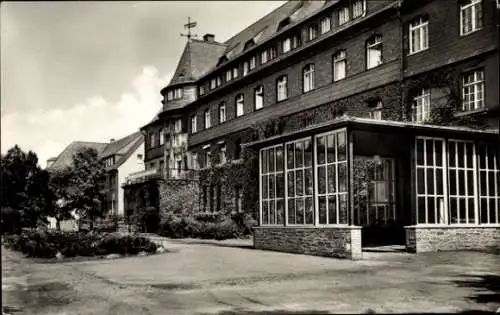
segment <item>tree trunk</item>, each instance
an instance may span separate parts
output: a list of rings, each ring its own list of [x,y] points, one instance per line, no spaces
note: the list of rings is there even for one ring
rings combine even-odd
[[[60,220],[56,218],[56,230],[60,232],[61,231]]]

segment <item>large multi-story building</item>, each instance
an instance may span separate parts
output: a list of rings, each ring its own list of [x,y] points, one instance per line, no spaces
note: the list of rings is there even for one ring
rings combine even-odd
[[[491,236],[488,243],[499,241],[500,189],[498,160],[499,74],[499,50],[498,11],[494,0],[367,1],[363,0],[341,0],[337,1],[289,1],[223,43],[216,42],[213,35],[208,34],[201,40],[189,40],[172,80],[161,92],[164,98],[162,112],[149,124],[141,128],[146,135],[145,163],[149,169],[204,169],[241,160],[242,145],[259,151],[259,197],[258,204],[259,226],[255,234],[256,247],[276,248],[278,242],[283,250],[336,255],[331,245],[312,249],[293,242],[294,236],[309,230],[300,228],[312,226],[318,238],[331,238],[332,228],[339,228],[345,240],[340,247],[352,257],[357,256],[358,228],[378,222],[408,227],[403,238],[409,248],[419,251],[454,246],[432,243],[435,231],[423,230],[422,225],[433,228],[455,224],[476,227],[483,223],[483,232]],[[220,188],[201,192],[202,209],[218,210],[218,206],[231,207],[231,203],[210,200],[220,200]],[[256,128],[275,130],[266,133],[271,139],[263,140],[255,136]],[[356,167],[363,169],[364,179],[357,179]],[[232,208],[238,208],[242,201],[233,197]],[[484,160],[486,155],[490,164],[466,164]],[[421,151],[429,160],[423,162],[419,159]],[[331,160],[320,153],[324,148]]]

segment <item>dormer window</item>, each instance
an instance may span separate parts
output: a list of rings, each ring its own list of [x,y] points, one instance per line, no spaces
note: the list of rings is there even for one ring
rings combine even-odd
[[[244,61],[243,64],[243,74],[244,76],[248,74],[249,70],[249,63],[248,61]]]
[[[331,21],[330,17],[324,17],[321,21],[321,34],[323,34],[330,31],[331,29]]]
[[[263,64],[267,63],[268,59],[268,52],[269,51],[265,50],[261,52],[261,64]]]
[[[232,69],[232,73],[233,79],[234,79],[238,77],[238,69],[239,68],[235,67]]]
[[[254,56],[253,55],[250,59],[250,68],[248,69],[253,70],[256,66],[256,57]]]
[[[338,18],[338,25],[342,25],[348,22],[350,18],[349,17],[349,8],[346,6],[341,8],[337,10]]]
[[[278,24],[278,31],[290,24],[290,18],[288,17],[284,19]]]
[[[313,24],[308,27],[308,39],[309,41],[313,40],[317,37],[318,33],[318,28],[317,24]]]
[[[175,89],[174,90],[174,99],[178,99],[182,98],[183,91],[182,88],[177,88]]]
[[[212,78],[210,81],[210,89],[215,89],[216,87],[217,81],[216,83],[216,78]]]
[[[174,96],[173,90],[171,90],[167,92],[167,101],[169,101],[173,100]]]
[[[199,94],[200,96],[205,94],[204,86],[202,85],[200,85],[199,88]]]
[[[228,82],[232,80],[232,70],[230,69],[226,71],[226,82]]]
[[[248,41],[247,41],[244,46],[244,50],[246,50],[255,45],[255,43],[253,39],[252,39]]]

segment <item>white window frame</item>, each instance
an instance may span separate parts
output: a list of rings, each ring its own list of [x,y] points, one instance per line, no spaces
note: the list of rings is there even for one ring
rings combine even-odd
[[[383,64],[383,46],[382,36],[380,35],[375,35],[370,38],[366,43],[366,70],[374,68]],[[375,60],[375,59],[370,57],[376,52],[379,52],[380,57],[379,60]]]
[[[210,89],[212,90],[216,88],[216,84],[217,84],[216,78],[212,78],[210,81]]]
[[[477,31],[481,30],[483,26],[483,13],[482,0],[469,0],[463,2],[465,3],[460,4],[460,35],[463,36],[470,34]],[[465,24],[464,18],[464,14],[468,13],[470,10],[471,20],[470,30],[464,30]],[[481,14],[481,16],[477,15]]]
[[[225,102],[221,102],[219,105],[219,123],[223,123],[225,122],[227,117],[226,114],[226,104]]]
[[[244,115],[244,95],[242,94],[238,94],[235,99],[236,117],[239,117]]]
[[[286,204],[286,193],[285,170],[285,152],[283,144],[281,144],[272,146],[260,149],[259,152],[259,226],[277,226],[284,225],[287,219]],[[267,172],[263,173],[263,151],[274,150],[274,170],[271,172],[268,164],[267,168],[268,168]],[[276,171],[276,155],[277,148],[281,148],[282,153],[284,157],[282,159],[283,163],[281,171]],[[277,193],[277,186],[276,184],[278,175],[282,175],[284,183],[282,183],[284,188],[283,195],[282,197],[276,197]],[[283,211],[283,223],[278,224],[277,215],[277,205],[279,200],[283,200],[282,203],[284,208]],[[273,188],[274,194],[274,198],[270,198],[269,189],[270,189],[269,180],[270,176],[274,176],[275,180],[274,181],[275,184]],[[270,224],[270,202],[274,202],[275,216],[274,224]],[[263,202],[268,202],[268,208],[267,206],[268,213],[267,217],[269,222],[263,222]],[[266,186],[268,190],[267,194],[267,198],[263,199],[263,177],[266,176],[267,184]],[[267,160],[267,153],[266,158]]]
[[[462,111],[468,111],[478,110],[485,107],[485,90],[484,69],[483,68],[470,71],[462,74]],[[467,80],[472,76],[472,81]],[[470,99],[473,98],[473,100]]]
[[[169,90],[167,93],[167,101],[169,101],[173,100],[174,96],[173,90]]]
[[[159,144],[160,146],[164,145],[164,135],[165,131],[164,128],[162,128],[160,129],[159,138]]]
[[[331,29],[331,18],[328,16],[327,16],[323,18],[320,23],[320,33],[323,34],[324,34],[330,31]]]
[[[177,88],[175,89],[174,90],[174,99],[181,99],[183,94],[183,92],[182,88]]]
[[[458,222],[451,222],[451,216],[450,219],[450,225],[458,225],[465,224],[469,225],[478,223],[478,205],[477,172],[476,149],[475,143],[473,141],[452,139],[447,139],[446,156],[449,156],[449,147],[451,143],[455,143],[455,166],[450,165],[451,160],[449,157],[447,163],[449,188],[448,189],[449,194],[448,197],[451,211],[451,203],[452,199],[457,199],[456,210]],[[465,147],[467,143],[472,145],[472,167],[467,166],[467,159],[465,154],[461,157],[458,156],[458,146],[463,144],[465,153]],[[459,199],[466,199],[465,204],[465,222],[460,222],[460,206]],[[464,177],[464,184],[465,194],[459,194],[459,172],[465,172]],[[471,196],[468,192],[468,172],[472,172],[473,176],[473,192]],[[451,183],[451,178],[450,174],[452,170],[455,171],[455,182],[456,183]],[[456,192],[453,196],[451,193],[451,186],[454,184],[456,187]],[[471,210],[467,201],[473,199],[473,207]],[[469,220],[469,214],[472,210],[474,216],[471,222]],[[458,162],[459,157],[463,159],[463,166],[459,166]]]
[[[360,17],[365,16],[366,12],[366,0],[355,0],[353,3],[352,7],[353,7],[352,11],[353,19],[359,18]]]
[[[222,78],[221,76],[217,76],[216,79],[216,87],[220,87],[222,84]]]
[[[226,70],[226,82],[228,82],[232,80],[232,70],[230,69],[228,70]]]
[[[238,68],[236,67],[235,66],[232,70],[232,78],[235,79],[238,77]]]
[[[255,110],[259,110],[259,109],[263,108],[264,104],[264,89],[262,85],[257,87],[254,90],[254,102]]]
[[[150,141],[149,145],[150,143],[150,148],[154,148],[155,146],[155,133],[153,132],[151,133],[150,134],[150,138],[149,141],[150,139],[149,143]]]
[[[290,37],[285,39],[282,42],[282,49],[283,53],[287,53],[287,52],[291,51],[291,39]]]
[[[288,80],[286,75],[283,75],[278,78],[276,82],[277,100],[279,102],[287,99],[288,97]]]
[[[303,69],[303,92],[306,93],[315,89],[315,67],[313,63],[306,65]]]
[[[344,79],[346,76],[347,68],[346,51],[344,50],[339,50],[334,54],[333,59],[333,78],[334,82]],[[344,71],[338,71],[337,66],[337,65],[342,66],[343,70]],[[339,72],[344,72],[342,73]]]
[[[205,129],[211,128],[211,115],[210,108],[209,108],[205,110],[204,115],[204,125]]]
[[[428,26],[429,22],[428,19],[423,19],[425,18],[421,17],[414,21],[409,24],[409,55],[414,54],[429,49],[429,35]],[[414,40],[415,38],[418,44],[414,46]]]
[[[317,226],[345,226],[349,224],[349,219],[350,213],[348,200],[349,196],[348,164],[349,156],[349,146],[348,133],[346,128],[321,133],[314,136],[313,149],[314,181],[314,185],[315,221]],[[345,133],[345,160],[339,161],[338,158],[337,134]],[[328,196],[332,195],[336,197],[336,214],[335,223],[330,223],[329,216],[329,211]],[[332,163],[328,161],[327,148],[327,139],[330,134],[334,136],[335,159]],[[332,164],[335,168],[335,192],[328,192],[328,166]],[[319,222],[319,197],[326,197],[326,225]],[[325,159],[324,163],[319,164],[317,148],[318,138],[322,138],[325,137]],[[340,204],[339,199],[340,195],[345,196],[347,205],[346,222],[344,223],[340,223]],[[346,184],[345,191],[339,191],[339,164],[345,164],[345,186]],[[325,167],[325,193],[319,193],[319,187],[318,168]]]
[[[179,118],[174,121],[174,132],[177,133],[181,133],[182,131],[182,119]]]
[[[191,116],[191,133],[196,133],[197,131],[197,115],[195,114]]]
[[[412,121],[417,122],[422,122],[426,121],[430,118],[431,108],[431,93],[430,89],[423,88],[419,89],[417,95],[413,98],[412,117]]]
[[[286,225],[301,226],[299,225],[311,226],[315,225],[315,204],[314,197],[315,193],[314,186],[314,140],[310,137],[305,137],[303,138],[286,142],[283,148],[283,157],[285,174],[284,175],[284,199],[285,197],[284,212]],[[290,201],[289,199],[297,200],[302,198],[304,205],[303,223],[293,223],[289,222],[289,210],[288,206]],[[309,141],[311,146],[311,166],[305,166],[305,145],[302,149],[302,166],[299,167],[295,165],[296,155],[296,144],[300,142],[304,143],[305,141]],[[312,223],[305,223],[306,207],[306,198],[311,198],[312,214]],[[307,169],[311,169],[311,194],[306,194],[306,183],[305,179],[306,177],[305,173]],[[288,193],[290,189],[288,185],[288,174],[293,172],[294,184],[294,189],[293,196],[288,197]],[[302,171],[302,195],[297,195],[297,171]],[[287,149],[288,145],[293,145],[293,168],[288,168],[288,154]],[[295,219],[297,216],[297,207],[294,205],[295,215]]]
[[[350,21],[349,8],[348,6],[344,6],[344,7],[338,9],[337,12],[338,20],[338,24],[339,26],[345,24]]]
[[[253,55],[250,59],[249,65],[249,69],[250,71],[254,69],[255,69],[256,65],[256,57],[254,56]]]
[[[244,61],[243,64],[243,76],[246,76],[250,70],[249,69],[249,61]]]
[[[205,94],[205,90],[203,85],[200,85],[199,88],[199,94],[200,96]]]
[[[448,220],[449,199],[448,184],[447,142],[445,138],[443,138],[416,136],[414,144],[414,156],[415,178],[415,203],[416,225],[432,225],[447,224]],[[432,152],[433,160],[432,165],[427,165],[427,140],[431,140],[434,148],[436,146],[436,142],[441,141],[441,166],[437,166],[436,153],[434,149]],[[428,223],[429,221],[428,198],[435,198],[434,204],[435,206],[434,219],[439,215],[440,220],[436,223]],[[425,222],[420,224],[419,212],[419,198],[423,198],[425,206]],[[418,187],[418,170],[423,168],[424,180],[424,192],[419,194]],[[434,193],[432,194],[428,193],[427,176],[427,170],[432,170],[433,176],[433,181]],[[423,146],[422,152],[423,158],[423,164],[419,165],[417,157],[417,146],[418,140],[422,140]],[[442,194],[438,194],[437,191],[436,170],[441,170],[442,174]],[[438,198],[441,198],[443,203],[441,204]]]
[[[479,190],[479,198],[480,224],[487,225],[496,224],[500,224],[500,171],[498,167],[498,160],[500,157],[498,154],[498,148],[493,154],[493,168],[490,168],[489,154],[489,150],[495,149],[495,144],[491,143],[484,143],[484,142],[479,145],[483,145],[484,151],[478,148],[480,162],[483,157],[481,154],[485,154],[484,155],[484,168],[479,161],[478,166],[478,179],[480,184],[484,175],[485,187],[486,191],[482,192],[482,185],[478,184]],[[482,217],[483,212],[482,205],[483,199],[486,204],[486,218],[487,222],[483,222]],[[492,220],[491,216],[491,212],[495,212],[495,221]],[[493,209],[491,209],[491,201],[493,200]],[[491,189],[493,191],[493,195],[489,194]],[[490,182],[492,178],[494,182]],[[488,175],[493,174],[491,177]]]
[[[317,38],[318,36],[318,26],[315,24],[311,24],[310,26],[309,24],[307,35],[308,33],[308,41],[311,41]]]

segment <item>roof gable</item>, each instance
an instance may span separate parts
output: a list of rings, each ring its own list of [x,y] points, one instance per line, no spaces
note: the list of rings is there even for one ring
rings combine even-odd
[[[49,171],[59,171],[72,166],[73,164],[73,157],[76,153],[85,148],[92,148],[96,150],[100,155],[107,145],[106,143],[90,142],[78,141],[74,141],[68,145],[57,157],[53,163],[46,169]]]
[[[141,132],[137,131],[127,136],[117,140],[109,143],[100,155],[101,158],[105,158],[114,155],[127,155],[128,151],[138,139],[143,137]]]

